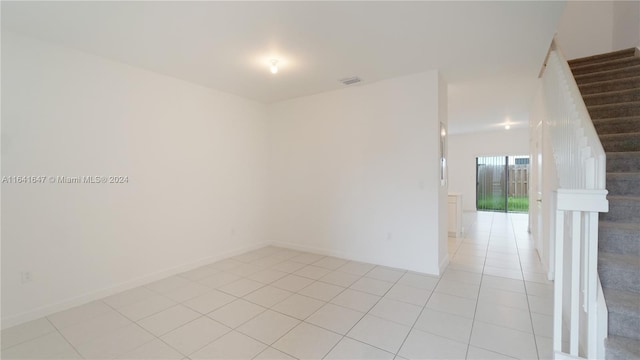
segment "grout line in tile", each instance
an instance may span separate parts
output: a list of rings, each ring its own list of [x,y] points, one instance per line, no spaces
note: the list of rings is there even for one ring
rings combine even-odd
[[[489,242],[485,253],[481,276],[480,279],[480,283],[478,288],[478,292],[474,311],[474,315],[472,320],[471,327],[467,344],[467,349],[465,354],[465,358],[468,358],[469,354],[475,321],[476,316],[478,307],[479,299],[479,295],[482,288],[482,284],[484,277],[484,270],[486,262],[487,255],[489,251],[489,247],[491,240],[491,235],[493,227],[494,216],[492,213],[491,219],[491,223],[489,233]],[[477,217],[476,220],[477,223]]]
[[[305,321],[294,318],[294,319],[299,321],[299,323],[288,331],[286,332],[277,339],[271,344],[267,344],[262,341],[258,339],[256,339],[247,334],[242,333],[242,334],[270,347],[277,342],[282,338],[288,334],[302,323],[304,323],[318,327],[344,337],[344,335],[340,334],[337,333],[331,330],[323,328],[317,325],[308,323]],[[312,283],[304,287],[296,292],[291,292],[294,293],[281,301],[278,304],[283,301],[287,299],[295,294],[302,296],[308,297],[308,296],[301,294],[299,294],[299,292],[319,281],[320,280],[315,280]],[[267,309],[278,313],[286,316],[291,317],[291,316],[272,309],[272,306],[271,308],[267,308]],[[248,322],[263,313],[262,311],[261,313],[246,321],[243,324]],[[282,352],[294,358],[296,358],[296,357],[281,350],[277,349],[275,349]],[[344,288],[342,291],[332,298],[332,299],[336,297],[349,288]],[[248,294],[238,299],[242,299],[245,301],[250,302],[250,301],[244,298],[245,297],[249,295],[250,294]],[[318,309],[307,317],[307,318],[319,311],[321,309]],[[234,328],[233,331],[237,331],[236,329],[243,325],[241,324]],[[330,303],[331,300],[327,301],[319,300],[325,302],[325,305],[329,303]],[[295,270],[294,272],[286,272],[290,275],[294,274]],[[333,348],[333,347],[326,353],[328,354]],[[264,306],[257,304],[255,304],[263,307],[265,307]],[[256,291],[258,290],[260,289],[256,289]],[[321,260],[320,258],[318,261]],[[361,276],[362,277],[365,275]],[[339,340],[338,343],[340,342]]]
[[[55,330],[69,345],[83,360],[84,358],[84,357],[73,344],[71,344],[67,338],[63,335],[51,320],[47,317],[45,317],[48,322],[53,326]],[[47,335],[50,334],[49,332]],[[107,304],[106,304],[107,306],[109,305]]]
[[[36,340],[53,333],[59,333],[62,337],[62,335],[55,326],[49,319],[47,316],[42,317],[48,321],[52,326],[53,330],[48,332],[26,340],[21,341],[1,350],[0,348],[0,351],[5,351],[28,342]],[[41,318],[36,319],[37,320]]]
[[[235,330],[205,315],[202,316],[197,318],[189,322],[190,323],[204,317],[215,322],[224,326],[230,330],[226,332],[218,337],[208,342],[202,346],[193,351],[189,354],[186,354],[177,349],[176,349],[170,344],[165,341],[161,337],[157,337],[158,339],[167,345],[171,348],[175,350],[182,355],[186,357],[191,355],[195,353],[205,347],[216,341],[222,337],[228,334],[230,332]],[[189,323],[187,323],[182,325],[179,327],[185,326]],[[175,330],[179,328],[180,327],[177,328],[170,331],[170,332]],[[163,335],[163,336],[169,333],[169,332]]]
[[[373,306],[368,310],[364,314],[357,322],[346,331],[344,335],[340,334],[342,336],[340,340],[333,345],[329,351],[322,357],[324,358],[328,354],[346,337],[348,337],[347,334],[357,326],[363,318],[371,312],[371,311],[384,297],[399,281],[403,277],[399,277],[393,284],[382,296],[376,295],[374,296],[379,296],[379,298]],[[375,266],[369,270],[360,277],[360,279],[365,277],[369,273],[374,270],[378,266]],[[380,349],[380,348],[371,344],[365,343],[370,346]],[[354,291],[358,291],[359,290],[350,289]],[[382,349],[381,350],[388,352],[390,352]],[[355,338],[351,340],[356,340]],[[367,292],[362,292],[365,293]],[[431,296],[432,292],[430,295]]]
[[[106,305],[114,310],[120,314],[128,320],[133,324],[134,324],[155,338],[129,351],[133,351],[151,342],[156,339],[164,343],[172,349],[181,355],[186,356],[186,354],[184,354],[180,351],[164,341],[163,339],[147,330],[137,322],[144,319],[147,317],[140,319],[137,321],[130,319],[120,312],[115,308],[105,302]],[[171,305],[169,308],[160,311],[146,317],[152,316],[158,313],[166,310],[172,307]],[[176,302],[176,305],[181,303]],[[117,356],[124,355],[121,354]],[[176,329],[172,329],[172,331]]]
[[[346,336],[338,333],[329,329],[326,329],[320,326],[305,322],[306,318],[305,320],[301,320],[301,323],[305,323],[314,326],[318,327],[336,334],[343,337],[333,346],[329,350],[323,357],[324,358],[327,354],[331,352],[336,345]],[[301,324],[299,324],[294,327],[285,333],[280,337],[272,343],[274,344],[298,326]],[[328,301],[325,301],[325,305],[330,303],[330,301],[341,294],[349,288],[344,288],[343,290]],[[299,292],[310,286],[315,283],[311,283],[298,291],[294,293],[303,296],[306,296],[302,294],[299,294]],[[356,326],[359,321],[367,314],[365,313],[358,322],[351,327],[346,333],[348,333],[352,328]],[[321,307],[307,317],[308,318],[320,310],[323,307]],[[281,350],[278,350],[288,355],[293,356]],[[372,268],[371,270],[367,271],[367,273],[374,269]],[[359,279],[365,276],[361,275]],[[316,280],[317,283],[320,280]],[[335,305],[337,304],[332,304]]]
[[[485,269],[488,254],[491,250],[491,245],[496,243],[496,239],[493,238],[493,233],[496,222],[495,215],[492,213],[488,242],[476,243],[472,241],[470,243],[467,238],[463,239],[456,247],[452,253],[452,257],[459,253],[463,249],[462,245],[466,244],[470,244],[484,249],[485,254],[483,263],[482,264],[482,272],[479,273],[480,277],[480,284],[478,284],[478,292],[475,297],[476,301],[476,306],[474,310],[474,317],[472,321],[472,326],[467,345],[467,357],[470,349],[471,336],[473,332],[473,325],[476,320],[476,316],[478,307],[479,293],[482,288],[484,277],[491,274],[484,274],[484,267]],[[519,279],[525,284],[525,295],[527,298],[527,304],[529,312],[529,317],[531,321],[532,333],[534,337],[534,341],[536,348],[536,353],[539,357],[539,351],[537,347],[537,342],[535,333],[533,327],[533,321],[529,296],[535,296],[530,294],[526,286],[526,282],[524,279],[524,270],[520,256],[521,249],[520,242],[524,241],[517,238],[510,238],[504,239],[501,237],[498,242],[500,244],[505,244],[515,242],[516,246],[515,248],[516,252],[514,255],[518,256],[518,259],[520,271],[523,276],[523,279]],[[430,291],[426,300],[422,305],[418,315],[411,326],[407,335],[403,340],[395,354],[396,358],[400,356],[399,353],[406,341],[409,335],[414,328],[418,320],[423,313],[435,290],[438,286],[442,277],[439,277],[434,286],[433,289],[425,289]],[[337,334],[341,336],[340,340],[336,344],[336,345],[345,338],[353,339],[347,335],[353,328],[357,326],[366,315],[370,315],[377,318],[381,318],[371,313],[371,312],[388,293],[394,286],[398,284],[402,276],[395,280],[392,284],[382,296],[374,294],[381,297],[367,311],[363,313],[362,317],[347,331],[345,335]],[[337,286],[344,288],[331,299],[325,300],[318,300],[323,302],[323,306],[329,303],[332,299],[341,294],[350,287],[346,287],[326,282],[320,279],[308,278],[314,281],[312,283],[293,293],[301,296],[310,297],[299,293],[308,287],[320,282],[326,284]],[[290,258],[280,258],[279,261],[268,266],[260,266],[260,268],[267,269],[272,269],[279,264],[289,261],[294,261]],[[236,300],[239,299],[253,303],[247,299],[245,297],[271,284],[263,284],[260,287],[241,297],[237,297],[233,295]],[[278,253],[277,251],[254,259],[248,262],[237,260],[238,261],[251,266],[254,262]],[[357,282],[379,266],[375,266],[361,275],[348,273],[355,276]],[[177,328],[184,326],[199,319],[204,316],[212,320],[217,322],[217,320],[211,318],[207,314],[201,315],[195,319],[179,326]],[[508,218],[509,228],[515,235],[516,229],[513,223],[514,219]],[[303,319],[296,327],[303,322],[309,324],[306,320],[322,308],[322,307]],[[138,322],[143,319],[135,321],[127,318],[130,322],[135,324],[147,333],[149,332],[142,328]],[[173,347],[166,343],[158,336],[151,334],[154,339],[158,339],[173,349]],[[243,276],[238,275],[239,279],[237,280],[248,278],[252,274],[242,275]],[[277,304],[270,307],[265,307],[273,311],[285,315],[287,315],[273,309]],[[377,346],[363,342],[354,338],[354,340],[379,349]],[[212,340],[203,346],[203,347],[207,346],[213,342],[217,341],[220,337]],[[124,316],[120,311],[105,303],[110,308],[114,310],[118,313]],[[176,301],[174,307],[178,304],[184,305],[186,301]],[[311,325],[316,326],[330,332],[336,333],[333,331],[314,324]],[[69,344],[78,355],[82,356],[73,345]],[[282,337],[287,335],[292,329],[291,329],[280,337],[274,343],[280,340]],[[472,273],[475,274],[479,274],[474,271],[459,270],[459,271]],[[284,271],[288,275],[295,274],[295,271]],[[219,287],[213,287],[211,291],[215,290],[223,292]],[[336,271],[340,271],[340,267],[336,269],[326,269],[332,272]],[[341,305],[330,303],[334,306],[349,309]],[[243,324],[260,315],[262,312],[247,320]],[[197,284],[199,282],[184,278],[189,282]],[[155,293],[166,298],[164,294],[151,290]],[[277,303],[284,301],[294,295],[292,294]],[[167,309],[163,309],[153,314],[147,316],[152,316]],[[396,321],[387,319],[383,319],[385,320],[400,324]],[[62,335],[59,330],[54,326],[55,331]],[[335,344],[327,353],[331,352],[335,348]],[[404,303],[408,302],[398,299],[393,299]],[[269,348],[274,348],[269,344],[265,344]],[[241,324],[234,328],[234,330],[243,325]],[[313,263],[307,264],[305,263],[306,266],[313,265]],[[411,285],[405,285],[413,288],[417,288]],[[512,292],[512,291],[503,289],[503,291]],[[455,295],[449,295],[454,296],[461,298],[465,298]],[[64,340],[68,342],[68,340],[63,336]],[[262,341],[255,339],[256,340],[264,344]],[[388,352],[388,350],[380,349],[381,350]],[[324,257],[317,260],[318,261],[322,260]],[[175,350],[182,354],[183,353],[175,349]],[[409,303],[408,304],[416,305],[417,304]],[[513,330],[523,332],[519,330],[511,329]],[[476,217],[475,223],[478,222]],[[406,270],[403,274],[407,274]],[[47,321],[51,322],[47,317]],[[172,329],[169,331],[173,331],[176,329]],[[225,274],[225,271],[221,272]],[[359,290],[351,289],[355,291]],[[503,305],[509,307],[509,305]],[[513,292],[516,293],[522,293],[518,292]],[[178,288],[179,290],[182,286]],[[404,326],[408,325],[402,324]],[[256,304],[261,306],[260,304]],[[539,262],[539,255],[538,260]]]
[[[520,265],[521,272],[523,277],[523,283],[529,316],[531,327],[531,332],[533,336],[534,345],[537,357],[540,358],[540,354],[538,349],[537,338],[536,340],[535,330],[533,326],[533,318],[526,284],[524,277],[524,272],[520,258],[519,247],[516,247],[516,248],[518,252],[518,258]],[[515,228],[514,230],[514,236],[515,234]],[[538,260],[540,260],[539,257],[538,255]],[[513,221],[512,219],[509,220]]]

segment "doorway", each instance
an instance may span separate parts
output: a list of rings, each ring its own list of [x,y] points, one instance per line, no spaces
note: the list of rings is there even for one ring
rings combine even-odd
[[[520,212],[528,212],[529,200],[528,194],[530,166],[529,165],[529,156],[492,156],[488,157],[476,157],[476,210],[481,211]]]

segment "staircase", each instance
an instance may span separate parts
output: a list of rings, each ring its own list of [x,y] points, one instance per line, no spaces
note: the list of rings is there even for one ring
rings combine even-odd
[[[635,48],[568,61],[607,156],[607,176],[606,181],[610,211],[600,214],[598,271],[603,288],[608,309],[608,338],[606,344],[606,359],[640,359],[640,55]]]

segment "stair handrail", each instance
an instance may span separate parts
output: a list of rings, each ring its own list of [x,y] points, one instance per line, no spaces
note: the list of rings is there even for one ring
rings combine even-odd
[[[597,189],[604,190],[606,186],[606,155],[579,89],[568,63],[562,52],[554,41],[547,62],[547,70],[551,66],[559,78],[557,83],[566,90],[557,95],[565,97],[561,100],[573,105],[568,108],[571,113],[565,126],[570,125],[576,133],[578,143],[563,143],[569,134],[561,132],[552,132],[552,139],[558,172],[558,179],[561,188],[572,189]],[[576,166],[584,162],[586,171],[574,171]],[[581,148],[573,148],[568,152],[560,150],[567,145],[572,146],[581,146]],[[593,159],[593,164],[589,163],[586,159]],[[563,157],[562,152],[567,153]]]
[[[543,93],[546,122],[550,136],[559,185],[556,194],[556,202],[551,216],[555,219],[554,269],[554,330],[553,341],[554,359],[580,358],[596,359],[604,357],[604,342],[602,327],[606,325],[606,308],[597,272],[598,240],[598,213],[608,211],[606,183],[606,155],[568,63],[554,40],[551,46],[542,78]],[[568,344],[563,340],[563,330],[568,334]]]

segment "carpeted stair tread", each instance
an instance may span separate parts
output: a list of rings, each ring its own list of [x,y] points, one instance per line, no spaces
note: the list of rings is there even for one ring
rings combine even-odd
[[[640,339],[640,293],[636,293],[608,288],[603,288],[609,313],[608,326],[609,334],[631,338]]]
[[[615,152],[634,151],[632,152],[640,151],[640,132],[635,132],[633,133],[611,134],[604,134],[599,136],[603,147],[606,152]]]
[[[619,133],[636,132],[640,132],[640,116],[633,116],[629,117],[607,118],[592,120],[595,128],[599,134],[612,134]]]
[[[608,81],[610,80],[627,78],[640,76],[640,65],[636,65],[620,69],[609,70],[600,72],[581,75],[575,77],[576,82],[579,86],[596,82]]]
[[[600,252],[598,262],[598,271],[603,288],[608,288],[618,290],[628,291],[640,294],[640,257],[632,255],[608,253],[604,252]]]
[[[606,340],[606,349],[605,356],[607,360],[621,360],[640,359],[640,341],[633,339],[624,337],[616,336],[609,336]]]
[[[579,58],[568,61],[570,67],[579,66],[587,64],[594,64],[594,63],[610,61],[610,60],[634,56],[636,52],[636,48],[628,48],[622,50],[594,55],[586,57]]]
[[[640,320],[640,293],[636,293],[627,291],[623,291],[609,288],[602,288],[607,298],[607,307],[625,315],[637,317]]]
[[[588,111],[592,119],[608,118],[621,117],[640,116],[640,101],[631,101],[625,102],[610,103],[602,105],[597,105],[587,106]]]
[[[628,196],[617,196],[608,196],[609,206],[609,211],[606,213],[600,213],[600,220],[621,223],[640,222],[640,197]]]
[[[608,338],[606,342],[606,359],[640,359],[640,82],[640,55],[638,49],[633,48],[569,61],[570,67],[606,154],[606,187],[608,191],[609,212],[599,214],[598,232],[598,271],[608,308]]]
[[[607,189],[610,195],[621,195],[640,196],[640,171],[638,172],[610,172],[606,174],[606,179]]]
[[[599,237],[598,246],[600,251],[605,252],[638,256],[640,256],[640,223],[626,223],[606,221],[599,221]]]
[[[599,81],[586,84],[582,85],[579,85],[579,89],[582,95],[587,95],[605,92],[613,91],[617,91],[631,89],[640,87],[640,76],[636,76],[634,77],[628,77],[617,79],[605,81]]]
[[[606,92],[587,95],[583,95],[586,106],[601,105],[617,103],[625,103],[629,102],[640,101],[640,88],[633,89],[624,90],[616,91],[612,91]]]
[[[626,151],[622,152],[606,152],[606,156],[607,160],[606,163],[607,171],[616,172],[621,172],[630,171],[634,172],[640,169],[640,151]]]
[[[609,60],[596,63],[590,63],[582,65],[577,65],[571,66],[572,73],[576,76],[592,73],[610,70],[623,68],[632,66],[636,65],[640,65],[640,58],[633,56],[629,56],[621,58]]]

